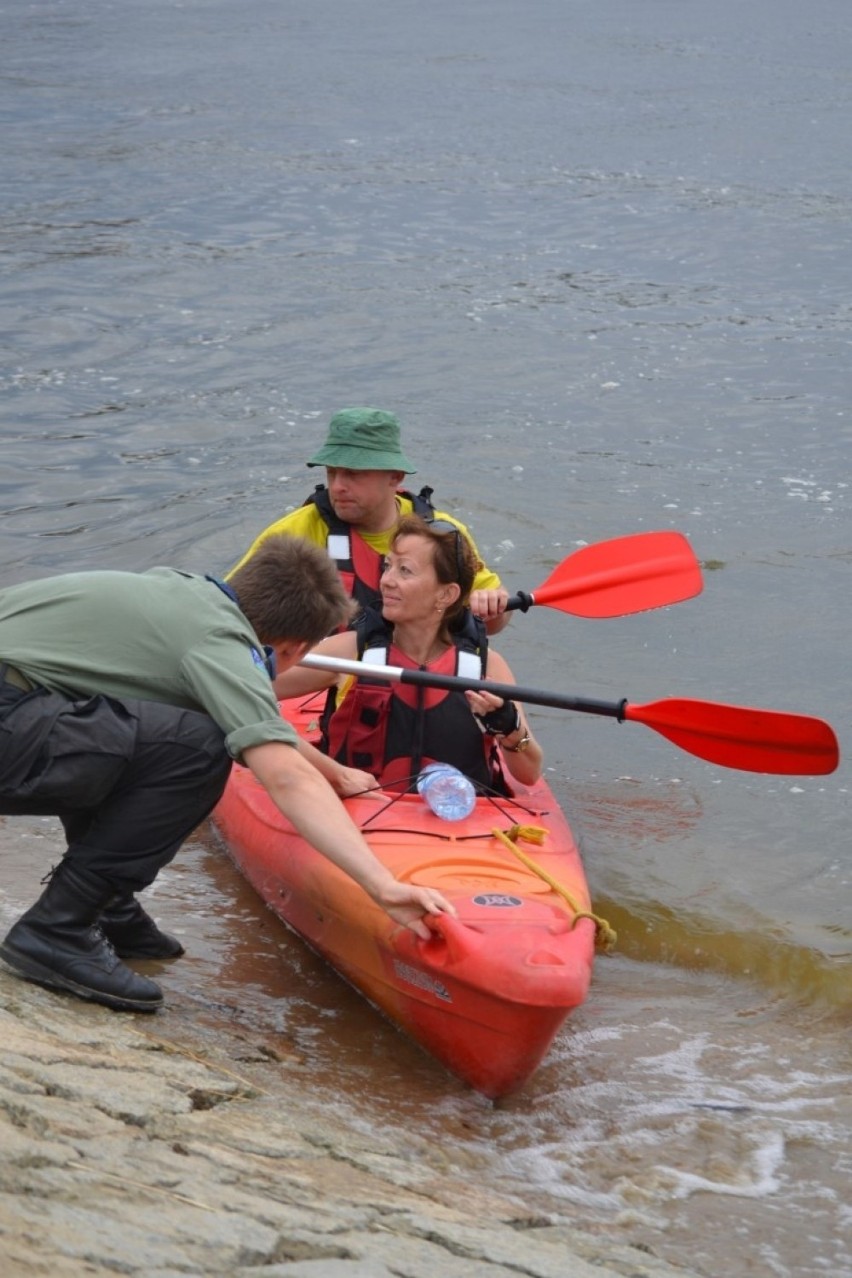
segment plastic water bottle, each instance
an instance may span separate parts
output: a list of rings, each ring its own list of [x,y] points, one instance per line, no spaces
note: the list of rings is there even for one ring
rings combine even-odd
[[[471,813],[475,805],[476,794],[473,782],[452,765],[444,763],[431,763],[419,773],[416,785],[418,793],[423,797],[433,813],[442,819],[449,821],[462,820]]]

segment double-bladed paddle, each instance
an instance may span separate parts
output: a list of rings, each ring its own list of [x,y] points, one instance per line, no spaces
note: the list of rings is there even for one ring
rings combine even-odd
[[[533,605],[542,605],[585,618],[612,618],[677,603],[699,594],[703,587],[700,565],[686,538],[675,530],[633,534],[582,547],[565,558],[542,584],[531,592],[519,592],[508,599],[507,610],[527,611]]]
[[[625,700],[613,703],[531,689],[517,685],[383,665],[364,665],[357,661],[308,654],[299,665],[403,683],[461,691],[485,691],[501,698],[643,723],[688,752],[711,763],[746,771],[790,775],[815,775],[833,772],[839,763],[839,748],[834,732],[826,722],[809,716],[681,698],[669,698],[644,705],[634,705]]]

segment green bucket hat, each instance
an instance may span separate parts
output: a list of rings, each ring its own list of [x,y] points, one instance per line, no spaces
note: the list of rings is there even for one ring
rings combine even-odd
[[[376,470],[415,473],[415,468],[402,452],[400,446],[400,428],[397,418],[391,413],[371,408],[349,408],[339,412],[332,417],[326,442],[320,450],[307,462],[307,466],[330,466],[353,470]]]

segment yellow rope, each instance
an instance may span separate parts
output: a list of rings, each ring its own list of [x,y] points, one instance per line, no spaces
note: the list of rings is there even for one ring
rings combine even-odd
[[[595,947],[605,953],[612,952],[617,940],[617,933],[605,919],[591,912],[581,909],[568,890],[541,866],[517,847],[517,840],[522,839],[533,843],[542,844],[547,833],[545,829],[539,827],[514,825],[510,830],[505,832],[495,828],[491,833],[497,838],[529,869],[543,880],[561,897],[567,902],[574,914],[573,927],[580,918],[588,918],[595,924]]]

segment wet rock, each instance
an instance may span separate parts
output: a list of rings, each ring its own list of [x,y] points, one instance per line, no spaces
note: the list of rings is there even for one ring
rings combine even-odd
[[[0,1269],[6,1278],[95,1278],[118,1274],[150,1278],[207,1275],[253,1278],[261,1267],[265,1278],[517,1278],[677,1278],[674,1270],[637,1249],[607,1247],[604,1241],[520,1212],[517,1204],[462,1180],[458,1171],[436,1176],[435,1165],[418,1158],[414,1132],[410,1158],[382,1142],[380,1133],[350,1130],[336,1114],[324,1121],[303,1105],[311,1074],[300,1067],[286,1068],[276,1053],[246,1053],[244,1041],[223,1042],[215,1053],[180,1020],[120,1015],[31,986],[2,969],[0,973]]]

